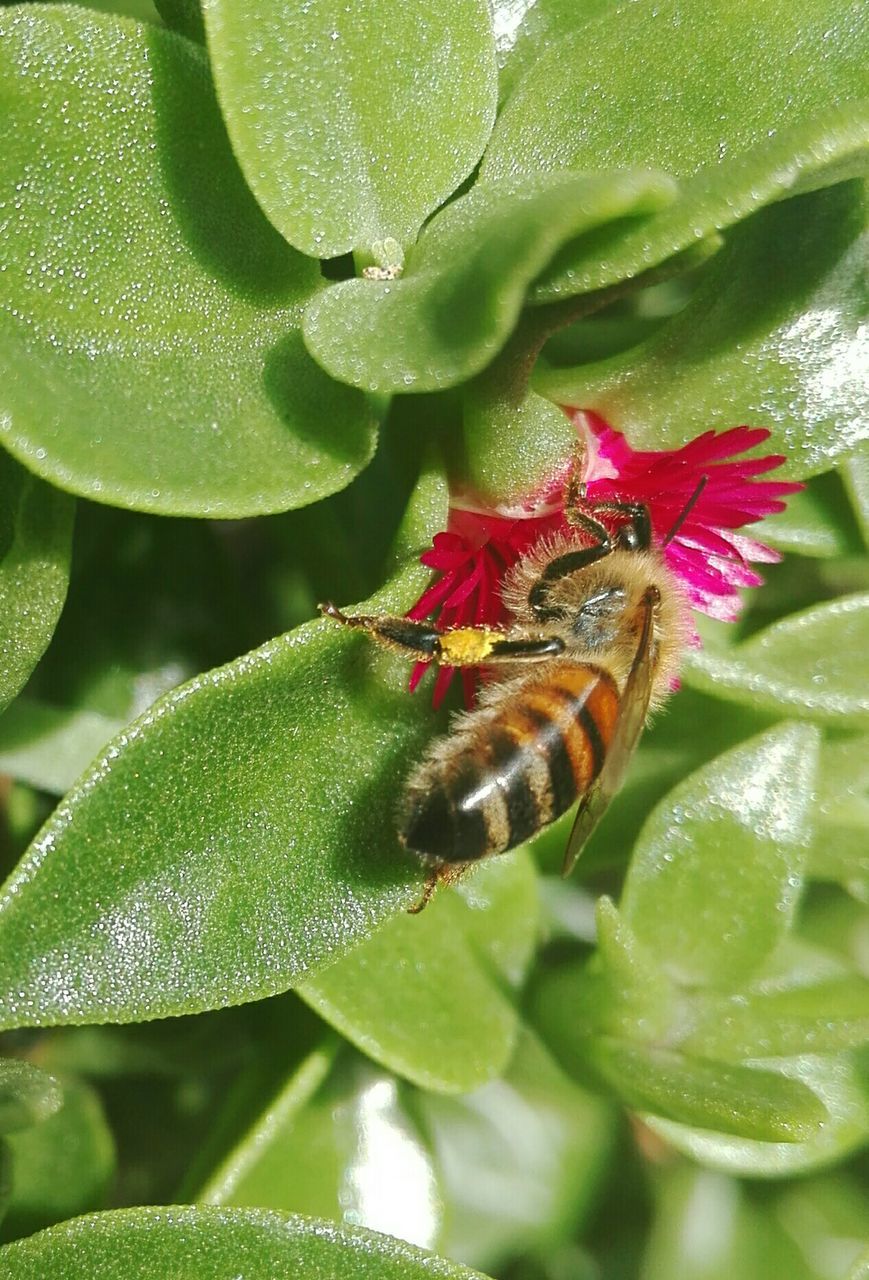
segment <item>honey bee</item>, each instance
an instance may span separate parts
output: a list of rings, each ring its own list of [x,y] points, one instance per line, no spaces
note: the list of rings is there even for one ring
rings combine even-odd
[[[507,631],[478,625],[440,632],[430,625],[398,617],[346,616],[332,604],[320,605],[321,612],[345,625],[365,629],[375,640],[410,657],[456,667],[482,666],[494,675],[473,710],[454,717],[450,733],[436,740],[405,784],[399,811],[399,839],[431,867],[420,910],[438,884],[456,880],[470,864],[520,845],[581,800],[564,857],[564,874],[568,873],[622,781],[650,711],[661,705],[670,692],[686,637],[687,606],[679,584],[665,562],[663,547],[654,546],[648,507],[630,502],[590,502],[580,485],[564,509],[571,532],[537,546],[514,566],[504,585],[503,599],[515,622]],[[703,480],[664,541],[673,537],[699,496]]]

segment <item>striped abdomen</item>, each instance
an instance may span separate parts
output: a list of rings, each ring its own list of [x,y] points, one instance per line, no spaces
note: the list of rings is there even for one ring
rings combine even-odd
[[[489,705],[471,714],[454,738],[441,741],[407,786],[400,825],[400,837],[407,847],[438,862],[468,862],[515,847],[559,816],[589,787],[600,770],[615,727],[620,697],[613,679],[598,667],[561,661],[531,675],[518,686],[512,682]]]

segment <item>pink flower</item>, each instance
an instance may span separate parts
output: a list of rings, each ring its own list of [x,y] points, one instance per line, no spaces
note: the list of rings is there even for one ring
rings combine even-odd
[[[678,450],[633,451],[623,436],[595,414],[569,409],[568,414],[586,445],[583,475],[589,500],[636,501],[648,506],[655,541],[662,546],[669,567],[682,581],[692,607],[715,618],[734,622],[742,609],[739,588],[760,585],[763,579],[749,564],[778,562],[780,554],[764,544],[734,531],[786,506],[783,497],[804,487],[800,484],[756,479],[784,462],[783,454],[750,459],[741,456],[769,438],[769,430],[740,426],[723,432],[707,431]],[[500,595],[506,572],[542,538],[569,528],[563,514],[564,476],[555,487],[528,504],[528,513],[510,517],[452,507],[447,531],[435,535],[432,547],[420,560],[439,575],[407,615],[417,620],[435,616],[439,630],[484,623],[490,626],[507,626],[511,620]],[[455,670],[444,667],[437,672],[433,696],[435,707],[442,702]],[[479,672],[468,669],[461,671],[466,705],[472,706]],[[417,687],[429,664],[416,663],[410,680],[411,692]],[[703,477],[702,492],[680,523]]]
[[[770,438],[767,428],[734,427],[719,434],[710,429],[678,450],[633,451],[623,436],[596,415],[572,410],[568,414],[586,438],[588,450],[584,477],[589,499],[628,499],[644,503],[649,509],[656,541],[662,542],[677,523],[704,476],[706,486],[664,551],[668,565],[682,580],[692,607],[722,621],[736,621],[743,605],[738,588],[761,585],[764,579],[748,564],[779,562],[781,555],[763,543],[732,531],[786,508],[784,497],[804,488],[800,483],[755,479],[781,465],[785,455],[775,454],[757,458],[738,457]]]
[[[409,618],[420,620],[432,616],[438,608],[437,625],[440,630],[483,623],[492,626],[506,626],[511,619],[501,599],[501,587],[507,571],[543,537],[566,527],[561,510],[542,516],[514,518],[451,508],[447,531],[435,535],[432,548],[421,556],[422,563],[438,572],[439,576],[408,613]],[[433,691],[434,707],[441,705],[453,677],[454,668],[443,667],[438,670]],[[477,681],[477,671],[464,668],[461,673],[466,706],[473,704]],[[409,691],[414,691],[428,668],[428,663],[416,663],[410,678]]]

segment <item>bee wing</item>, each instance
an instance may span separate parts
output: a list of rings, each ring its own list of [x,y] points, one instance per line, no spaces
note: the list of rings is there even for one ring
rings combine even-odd
[[[565,853],[562,873],[565,877],[571,872],[586,842],[621,785],[645,723],[651,694],[653,671],[652,651],[653,617],[658,592],[651,587],[643,598],[642,607],[644,611],[642,628],[636,654],[620,700],[618,721],[600,773],[581,800]]]

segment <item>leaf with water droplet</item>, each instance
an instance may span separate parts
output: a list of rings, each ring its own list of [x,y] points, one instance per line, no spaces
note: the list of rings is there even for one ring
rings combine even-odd
[[[515,1046],[519,1024],[514,999],[532,958],[538,923],[536,872],[528,854],[521,851],[510,857],[494,859],[454,891],[440,893],[420,916],[401,914],[386,922],[374,935],[300,986],[299,994],[323,1017],[369,1056],[424,1088],[441,1092],[465,1092],[502,1073]]]
[[[303,306],[323,285],[316,264],[289,248],[257,207],[232,156],[201,48],[162,29],[72,7],[41,5],[0,10],[0,68],[5,136],[0,162],[0,204],[6,207],[0,240],[0,442],[27,467],[58,486],[105,503],[161,513],[239,517],[304,505],[344,487],[371,459],[375,441],[375,415],[362,396],[332,382],[306,352],[298,329]]]
[[[266,1210],[183,1206],[114,1210],[72,1220],[0,1249],[0,1266],[5,1280],[141,1280],[172,1276],[174,1280],[222,1280],[242,1274],[245,1280],[274,1280],[278,1277],[327,1277],[331,1280],[486,1280],[477,1273],[387,1236],[353,1227]]]
[[[593,255],[584,244],[579,258],[568,245],[537,288],[536,299],[546,301],[607,285],[642,272],[715,231],[730,226],[768,202],[866,172],[869,115],[865,70],[869,54],[869,21],[849,0],[795,0],[784,9],[776,0],[711,0],[687,7],[678,0],[622,6],[615,15],[604,14],[552,45],[523,78],[500,115],[481,168],[481,181],[567,169],[594,171],[627,167],[659,167],[680,179],[681,198],[649,223],[608,238],[605,230]]]
[[[721,755],[676,786],[650,815],[639,837],[625,883],[621,911],[627,924],[671,977],[688,986],[707,986],[732,991],[760,965],[792,925],[810,838],[810,813],[818,761],[819,732],[810,725],[785,723]]]
[[[399,0],[325,0],[301,5],[294,0],[210,0],[204,6],[210,60],[232,144],[252,191],[275,226],[301,251],[325,259],[353,250],[370,256],[377,243],[392,238],[405,248],[413,243],[425,218],[451,194],[477,163],[493,126],[497,90],[494,46],[486,0],[439,0],[435,6]]]
[[[74,509],[74,501],[34,477],[0,451],[0,711],[21,689],[47,646],[63,607],[68,583]]]
[[[626,220],[641,220],[673,199],[677,189],[668,177],[656,171],[625,171],[602,174],[559,173],[476,186],[466,195],[448,205],[431,220],[414,249],[400,278],[384,282],[360,278],[339,283],[313,299],[304,316],[305,341],[316,358],[334,377],[370,391],[427,391],[456,385],[487,365],[510,337],[531,284],[564,240],[611,223],[621,228]]]
[[[863,593],[831,600],[786,617],[729,649],[710,646],[687,653],[682,673],[687,684],[716,695],[749,706],[836,724],[865,726],[869,713],[869,689],[865,675],[866,654],[869,650],[869,594]]]
[[[678,445],[702,427],[725,428],[741,421],[767,424],[775,429],[775,443],[787,456],[785,473],[800,476],[824,471],[869,434],[864,375],[867,359],[867,196],[856,181],[809,194],[762,211],[733,230],[724,249],[707,265],[688,304],[643,344],[605,360],[567,369],[540,369],[533,380],[537,390],[555,401],[594,410],[627,434],[634,447],[653,448]]]
[[[421,864],[398,845],[393,808],[408,765],[433,732],[432,712],[424,700],[407,696],[407,663],[375,650],[363,635],[321,618],[168,693],[110,744],[50,818],[0,895],[0,1026],[142,1020],[240,1003],[287,989],[369,936],[382,921],[417,901],[424,878]],[[443,523],[445,492],[440,476],[423,479],[405,519],[403,538],[426,542]],[[403,611],[426,583],[427,570],[415,561],[370,604],[376,610]]]

